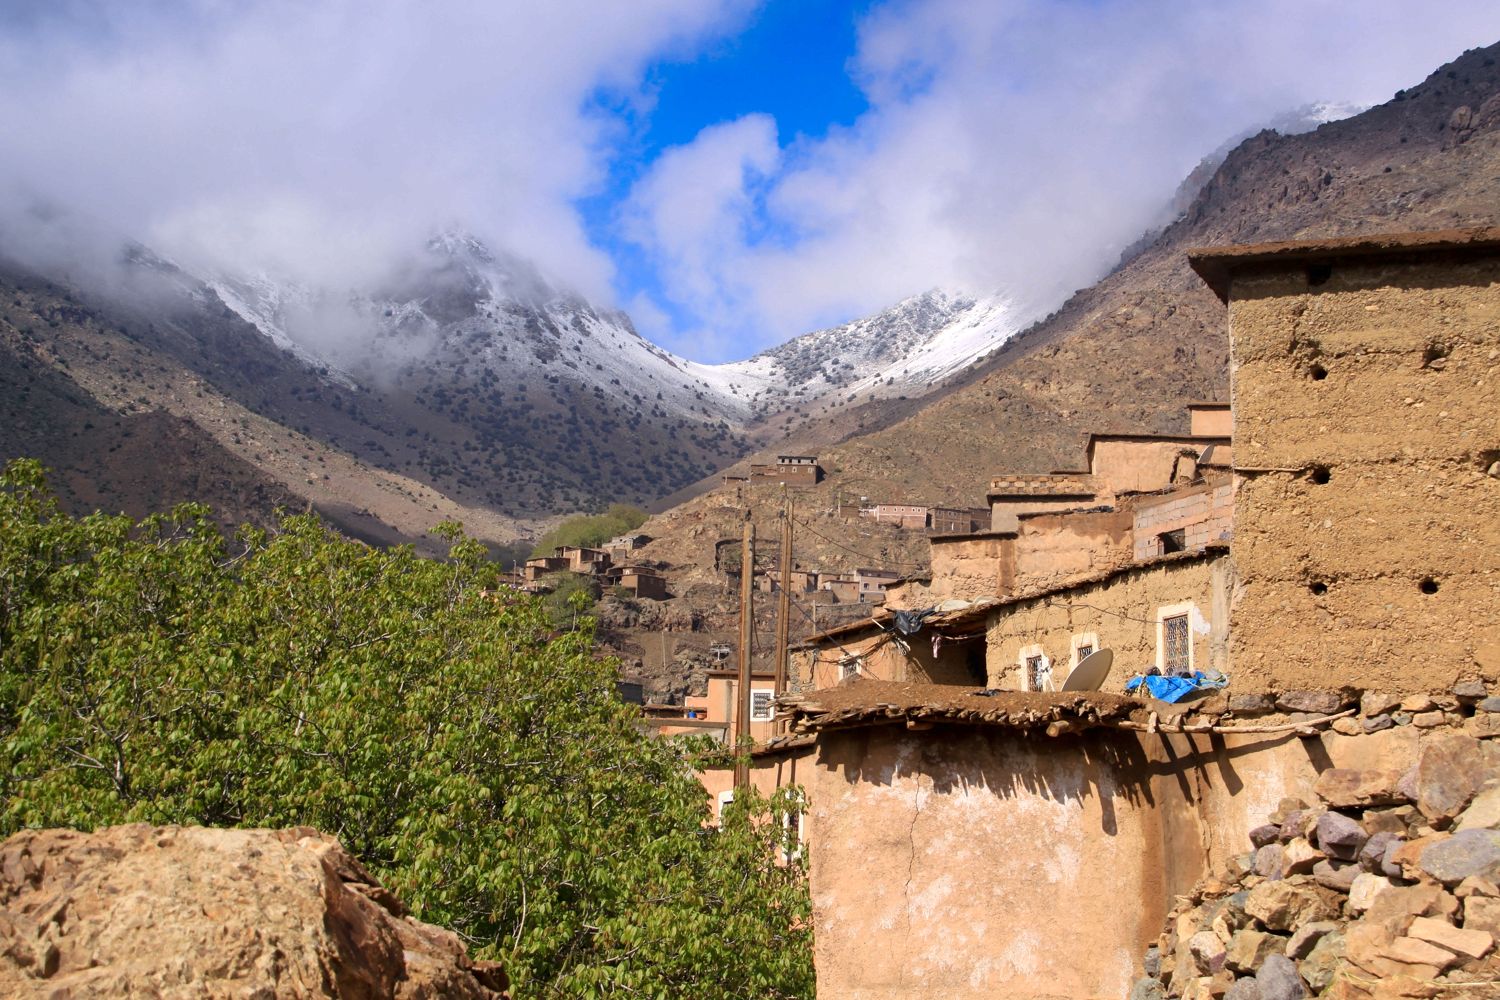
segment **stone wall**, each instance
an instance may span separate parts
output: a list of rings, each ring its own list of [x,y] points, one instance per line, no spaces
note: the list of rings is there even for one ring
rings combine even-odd
[[[1243,591],[1233,610],[1233,657],[1237,689],[1280,689],[1337,684],[1412,692],[1445,688],[1464,675],[1500,679],[1500,384],[1500,257],[1446,258],[1429,254],[1420,261],[1379,260],[1238,276],[1233,280],[1229,313],[1238,467],[1234,551]]]
[[[990,530],[998,532],[1018,530],[1017,517],[1022,514],[1073,509],[1092,504],[1096,487],[1088,476],[1081,474],[1008,474],[992,478],[987,496],[991,511]]]
[[[1189,615],[1193,668],[1229,671],[1228,654],[1229,601],[1234,584],[1234,570],[1226,553],[1218,552],[1207,555],[1182,557],[1121,570],[1107,579],[1003,606],[990,614],[987,657],[989,685],[996,688],[1022,689],[1022,650],[1038,646],[1053,665],[1053,681],[1060,683],[1072,662],[1073,637],[1092,633],[1097,638],[1094,647],[1114,650],[1114,666],[1103,690],[1120,691],[1130,676],[1158,664],[1159,634],[1158,609],[1170,608]]]

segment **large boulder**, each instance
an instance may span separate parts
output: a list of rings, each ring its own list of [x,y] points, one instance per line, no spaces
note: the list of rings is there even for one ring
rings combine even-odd
[[[1445,885],[1456,885],[1469,877],[1478,877],[1492,880],[1500,878],[1500,831],[1484,829],[1473,829],[1463,831],[1425,848],[1421,853],[1418,863],[1422,872]]]
[[[135,824],[86,833],[64,830],[25,831],[0,844],[0,996],[22,998],[103,996],[200,997],[314,997],[489,1000],[505,997],[506,978],[496,964],[472,961],[457,934],[417,920],[334,839],[309,829],[227,830]]]
[[[1412,771],[1401,780],[1401,790],[1409,795],[1427,819],[1437,825],[1446,823],[1462,812],[1500,766],[1500,748],[1468,736],[1452,735],[1428,740],[1423,745],[1416,764]]]

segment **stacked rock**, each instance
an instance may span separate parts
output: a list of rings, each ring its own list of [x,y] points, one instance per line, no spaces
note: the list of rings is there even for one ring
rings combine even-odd
[[[1385,1000],[1400,997],[1500,997],[1500,815],[1500,744],[1454,733],[1425,740],[1410,772],[1328,769],[1317,780],[1315,804],[1287,798],[1249,837],[1251,850],[1235,859],[1230,870],[1204,880],[1172,910],[1159,941],[1145,956],[1146,977],[1134,983],[1129,1000],[1281,1000],[1317,996],[1348,1000]]]

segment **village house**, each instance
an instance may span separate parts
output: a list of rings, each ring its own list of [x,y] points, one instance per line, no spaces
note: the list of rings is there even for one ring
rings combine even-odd
[[[533,557],[525,562],[522,569],[522,575],[528,583],[537,583],[544,577],[551,574],[569,570],[571,563],[567,558],[556,556],[548,557]]]
[[[757,672],[751,675],[751,696],[748,732],[756,747],[751,751],[750,782],[760,792],[768,797],[780,788],[807,782],[813,740],[809,737],[789,736],[780,720],[774,698],[774,675]],[[647,728],[664,737],[692,734],[711,736],[727,744],[732,741],[740,706],[738,672],[734,670],[709,670],[706,695],[686,698],[683,706],[647,706],[643,718]],[[712,809],[712,820],[716,823],[723,809],[734,797],[734,772],[732,768],[714,768],[698,772]]]
[[[794,733],[817,739],[807,779],[818,995],[826,1000],[893,996],[1087,998],[1128,995],[1151,943],[1175,991],[1209,996],[1212,973],[1188,948],[1195,926],[1158,938],[1171,905],[1207,873],[1243,870],[1248,834],[1285,798],[1311,802],[1345,782],[1405,774],[1431,753],[1477,756],[1500,722],[1473,704],[1500,685],[1500,350],[1500,229],[1222,248],[1194,253],[1191,264],[1229,306],[1234,443],[1223,404],[1197,405],[1188,436],[1098,435],[1090,440],[1088,482],[1066,497],[1033,490],[1037,502],[1106,507],[1131,519],[1098,524],[1112,551],[1101,570],[1067,582],[928,608],[901,633],[895,615],[820,636],[800,652],[806,690],[783,700]],[[1184,707],[1115,695],[1126,673],[1219,669],[1230,681],[1225,695]],[[988,686],[950,682],[944,669],[917,666],[919,650],[941,656],[972,629],[981,632]],[[1102,693],[1045,692],[1088,651],[1105,648],[1120,661]],[[1030,519],[1069,516],[1062,505],[1007,510],[994,541],[1019,543]],[[1366,978],[1386,964],[1349,948]],[[991,494],[1009,505],[1021,492],[1014,482]],[[874,668],[903,685],[865,677]]]
[[[923,530],[929,525],[930,508],[924,505],[902,504],[882,504],[860,509],[860,517],[879,523],[890,524],[906,529]]]
[[[855,569],[853,578],[857,586],[858,600],[870,603],[879,603],[885,601],[885,589],[900,577],[899,572],[889,569],[864,567]]]
[[[787,585],[792,593],[808,593],[818,591],[820,573],[793,569],[787,575]],[[772,593],[778,592],[782,587],[780,570],[772,569],[758,576],[756,580],[757,588],[763,592]]]
[[[563,545],[554,549],[556,557],[566,560],[567,564],[566,569],[571,572],[589,575],[596,575],[603,572],[611,563],[609,552],[601,548]]]
[[[658,574],[654,568],[644,566],[629,565],[625,566],[612,566],[602,571],[600,577],[605,586],[619,587],[627,591],[634,597],[655,600],[666,600],[669,595],[665,579]]]
[[[971,532],[977,529],[981,523],[988,525],[990,520],[990,512],[986,509],[975,510],[963,508],[931,507],[928,512],[927,529],[937,534],[949,534]]]
[[[748,479],[751,485],[773,484],[794,487],[811,487],[821,481],[823,471],[815,456],[780,455],[774,464],[751,464]]]
[[[642,548],[652,540],[649,535],[637,533],[621,535],[611,539],[603,545],[603,549],[613,562],[621,562],[626,560],[638,549]]]
[[[859,603],[861,599],[861,589],[859,581],[851,577],[837,576],[830,577],[825,574],[820,578],[819,590],[832,594],[838,603]]]
[[[880,503],[861,508],[857,511],[861,518],[879,523],[892,525],[907,530],[927,530],[941,534],[969,532],[976,528],[978,519],[975,511],[961,508],[935,507],[926,505]],[[986,508],[983,512],[984,521],[988,522],[989,512]]]

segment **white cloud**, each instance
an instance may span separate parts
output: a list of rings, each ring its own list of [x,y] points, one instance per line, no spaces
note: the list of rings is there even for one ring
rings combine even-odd
[[[587,240],[573,202],[597,190],[622,127],[619,117],[587,110],[601,87],[639,108],[650,103],[641,83],[646,65],[665,56],[680,55],[741,24],[751,0],[638,0],[626,5],[573,0],[461,0],[426,3],[356,0],[110,4],[60,1],[0,13],[0,221],[13,250],[18,229],[38,205],[64,207],[77,224],[145,240],[174,255],[219,260],[234,266],[268,266],[327,280],[356,280],[393,253],[409,251],[436,226],[455,222],[534,258],[544,269],[593,294],[607,297],[612,263]]]
[[[878,6],[862,23],[853,71],[872,107],[854,126],[774,152],[757,145],[757,163],[779,164],[770,175],[746,171],[741,191],[723,189],[724,134],[718,128],[663,156],[639,186],[632,208],[633,234],[659,267],[670,305],[741,345],[740,355],[834,319],[870,312],[932,285],[1011,290],[1042,311],[1097,277],[1144,230],[1197,159],[1240,130],[1308,102],[1333,99],[1378,104],[1469,48],[1500,39],[1500,6],[1469,0],[1444,5],[1443,15],[1396,0],[1371,0],[1355,7],[1329,0],[1226,0],[1220,3],[1058,3],[1051,0],[911,0]],[[710,176],[715,190],[707,202],[694,182]],[[771,134],[771,126],[756,120],[757,135]]]

